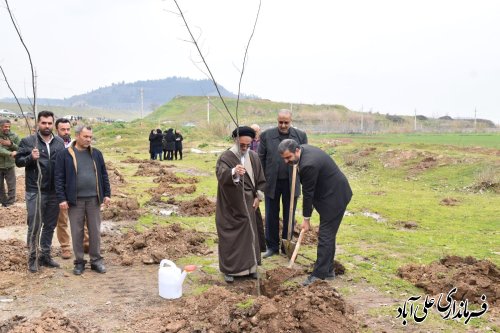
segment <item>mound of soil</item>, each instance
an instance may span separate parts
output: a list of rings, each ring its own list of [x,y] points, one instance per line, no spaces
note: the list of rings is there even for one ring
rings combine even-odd
[[[180,214],[187,216],[210,216],[214,214],[216,209],[216,204],[205,196],[206,195],[202,195],[191,201],[181,201],[176,203],[179,207]]]
[[[53,309],[48,309],[42,313],[40,317],[29,320],[22,316],[15,316],[1,323],[0,324],[0,332],[19,333],[44,332],[55,332],[59,333],[68,332],[87,333],[101,332],[102,330],[96,327],[91,327],[75,320],[66,317],[61,310]]]
[[[25,202],[25,177],[24,175],[22,176],[17,176],[16,179],[16,202]]]
[[[112,187],[121,186],[125,184],[127,184],[123,175],[116,167],[112,162],[108,161],[106,163],[106,168],[108,172],[109,181],[110,181]]]
[[[396,223],[404,229],[417,229],[418,227],[418,223],[413,221],[399,221]]]
[[[21,241],[17,239],[9,239],[5,240],[0,240],[0,271],[22,271],[26,270],[27,266],[27,260],[28,252],[26,247],[26,243]]]
[[[277,295],[271,298],[265,296],[255,297],[240,293],[236,293],[218,286],[213,286],[204,293],[193,297],[187,297],[175,302],[170,302],[160,309],[154,309],[135,318],[131,327],[133,331],[162,332],[212,332],[216,333],[231,332],[356,332],[358,327],[354,320],[352,307],[351,309],[334,289],[324,282],[313,284],[307,288],[289,287],[285,291],[287,295]]]
[[[195,177],[179,177],[172,172],[172,171],[165,169],[161,169],[161,175],[153,180],[154,183],[158,183],[177,184],[193,184],[198,182],[198,179]]]
[[[22,225],[27,223],[27,215],[25,206],[20,206],[15,205],[7,207],[0,207],[0,227],[3,227],[15,225]]]
[[[312,225],[308,232],[305,233],[301,243],[301,245],[317,245],[318,241],[319,227],[313,226]],[[301,230],[297,224],[297,222],[294,227],[293,234],[295,242],[298,238]]]
[[[151,188],[147,191],[155,197],[153,201],[151,198],[152,202],[157,202],[161,201],[161,196],[168,196],[168,197],[177,195],[186,194],[193,194],[196,190],[196,185],[180,186],[173,186],[169,184],[164,183],[160,183],[157,188]]]
[[[105,207],[102,213],[103,220],[113,220],[117,221],[128,220],[137,220],[141,216],[141,212],[138,200],[135,198],[125,198],[127,199],[117,201],[108,207]]]
[[[124,163],[128,163],[126,164],[133,163],[137,164],[142,163],[156,162],[158,161],[154,161],[143,159],[139,159],[128,155],[126,159],[121,162]]]
[[[440,205],[449,206],[456,206],[458,205],[460,201],[456,199],[450,197],[446,197],[448,198],[445,198],[440,201]]]
[[[429,265],[420,265],[410,264],[399,268],[398,273],[399,276],[411,282],[416,286],[424,289],[429,294],[435,296],[441,293],[445,296],[453,287],[457,287],[457,293],[453,296],[457,300],[462,300],[467,299],[471,302],[482,303],[481,296],[486,295],[488,304],[496,304],[500,298],[500,271],[496,265],[487,260],[478,260],[472,257],[447,256],[438,262],[434,262]]]
[[[143,163],[139,164],[138,168],[134,176],[158,176],[163,175],[171,172],[167,169],[175,166],[173,165],[163,165],[159,163],[161,162],[155,161],[150,161]]]
[[[161,260],[166,258],[173,260],[189,255],[206,255],[212,252],[205,243],[205,238],[202,233],[192,230],[188,230],[181,228],[179,224],[174,224],[167,226],[157,226],[142,233],[135,231],[130,231],[126,234],[103,234],[102,237],[103,248],[105,252],[116,253],[119,257],[119,262],[126,267],[138,262],[145,264],[159,264]]]
[[[385,168],[398,168],[402,166],[406,161],[414,159],[418,157],[422,156],[422,153],[414,150],[408,151],[410,150],[388,150],[380,156],[380,160]]]

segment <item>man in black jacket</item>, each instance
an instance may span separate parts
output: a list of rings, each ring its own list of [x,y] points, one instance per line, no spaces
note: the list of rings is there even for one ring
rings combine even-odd
[[[280,197],[282,202],[283,212],[282,214],[283,218],[282,239],[287,239],[289,217],[292,176],[291,168],[282,161],[278,152],[278,146],[280,142],[286,139],[293,139],[299,144],[307,144],[307,135],[302,131],[292,127],[292,113],[288,110],[280,110],[278,113],[278,126],[267,130],[261,134],[258,152],[261,163],[265,173],[266,182],[265,201],[265,231],[267,251],[263,256],[263,259],[279,253],[280,243],[279,225]],[[299,181],[297,177],[294,196],[294,213],[297,199],[300,194]]]
[[[54,176],[55,162],[58,154],[65,149],[63,140],[52,134],[54,123],[54,114],[49,111],[40,111],[37,116],[37,133],[22,139],[14,162],[19,167],[25,167],[25,174],[26,202],[28,214],[28,229],[27,242],[30,247],[28,266],[29,272],[38,272],[38,265],[56,268],[60,265],[51,258],[51,248],[53,235],[59,212],[59,208],[55,193]],[[41,254],[37,263],[38,236],[41,226],[40,244]],[[40,189],[37,185],[39,173],[37,163],[41,169]],[[41,195],[39,199],[38,195],[39,188]]]
[[[320,222],[318,239],[317,258],[312,274],[302,284],[306,286],[317,280],[332,279],[336,277],[333,268],[333,261],[335,254],[336,236],[346,208],[352,197],[352,192],[347,179],[329,155],[318,148],[310,145],[299,145],[293,140],[284,140],[278,147],[279,154],[287,164],[298,164],[298,172],[302,183],[303,199],[303,221],[302,228],[307,231],[310,227],[310,219],[314,207],[320,215]]]
[[[75,131],[76,140],[57,158],[55,178],[56,191],[60,209],[68,210],[75,260],[74,275],[81,275],[85,269],[84,250],[83,246],[85,218],[87,222],[89,237],[89,253],[91,265],[91,269],[99,273],[105,273],[106,271],[100,251],[100,227],[101,223],[100,208],[101,204],[109,205],[111,193],[108,175],[102,153],[91,146],[93,134],[91,126],[76,126]]]

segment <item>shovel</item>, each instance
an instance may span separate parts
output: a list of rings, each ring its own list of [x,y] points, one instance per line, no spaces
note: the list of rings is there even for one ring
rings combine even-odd
[[[297,164],[294,164],[292,174],[292,183],[291,188],[289,217],[287,238],[286,240],[282,240],[282,244],[285,250],[285,252],[288,258],[291,259],[295,248],[295,242],[292,241],[292,231],[294,206],[296,177],[297,169]]]
[[[303,229],[302,228],[296,243],[295,248],[292,255],[289,263],[288,268],[292,268],[298,253],[299,248],[305,233],[305,230]]]

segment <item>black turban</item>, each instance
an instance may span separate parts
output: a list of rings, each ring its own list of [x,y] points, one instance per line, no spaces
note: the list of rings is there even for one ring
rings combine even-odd
[[[237,137],[237,131],[239,128],[239,136],[247,136],[252,138],[253,139],[255,138],[256,134],[254,130],[250,127],[246,126],[241,126],[237,129],[233,130],[232,135],[233,139]]]

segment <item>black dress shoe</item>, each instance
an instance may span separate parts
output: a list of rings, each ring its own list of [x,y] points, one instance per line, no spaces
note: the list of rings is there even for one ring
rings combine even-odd
[[[278,254],[278,251],[273,251],[275,250],[268,249],[262,256],[263,258],[267,258]]]
[[[106,273],[106,269],[104,265],[100,263],[96,263],[98,264],[91,264],[91,270],[96,271],[98,273]]]
[[[308,286],[316,281],[323,280],[319,278],[318,277],[311,275],[301,284],[304,286]]]
[[[45,255],[41,257],[40,256],[39,262],[40,266],[43,266],[53,268],[60,268],[60,265],[55,261],[54,261],[50,255]]]
[[[84,272],[85,268],[85,263],[79,263],[75,264],[75,266],[73,270],[73,273],[76,275],[80,275]]]
[[[34,273],[38,272],[38,264],[37,266],[36,261],[33,257],[33,259],[30,258],[28,264],[28,270],[32,273]]]

